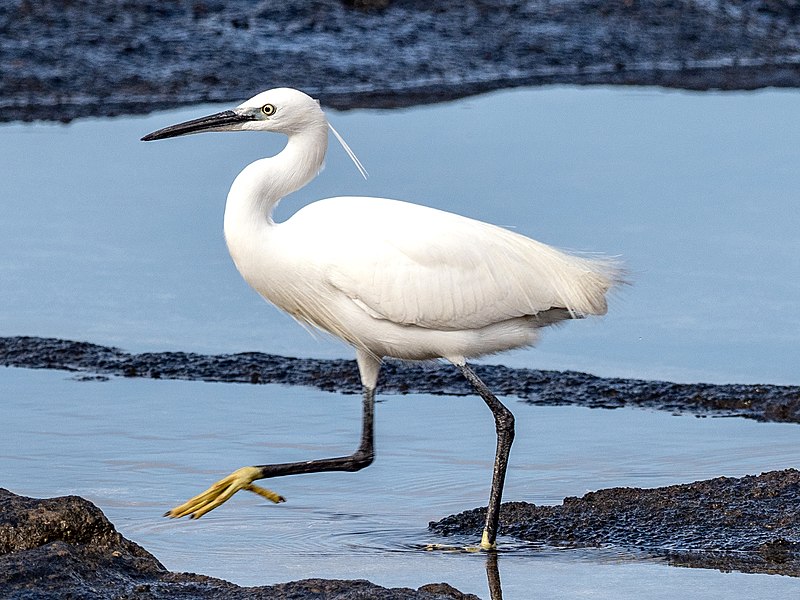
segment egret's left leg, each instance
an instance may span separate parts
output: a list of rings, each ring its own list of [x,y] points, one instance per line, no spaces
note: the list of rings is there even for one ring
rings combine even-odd
[[[326,459],[245,467],[239,469],[213,485],[207,490],[183,504],[168,511],[165,516],[175,518],[186,516],[196,519],[224,503],[239,490],[251,491],[275,503],[284,502],[284,497],[252,483],[256,480],[288,475],[333,471],[357,471],[371,464],[374,458],[374,410],[375,388],[364,386],[363,397],[362,433],[359,447],[352,455]]]
[[[509,455],[515,434],[514,425],[514,416],[494,395],[467,364],[455,362],[456,365],[489,407],[494,416],[497,436],[497,445],[489,503],[487,507],[487,514],[480,547],[485,550],[491,550],[497,547],[495,543],[499,521],[499,514],[505,477]]]

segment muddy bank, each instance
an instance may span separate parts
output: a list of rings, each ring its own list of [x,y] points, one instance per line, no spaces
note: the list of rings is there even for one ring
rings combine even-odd
[[[583,498],[567,497],[560,506],[538,506],[522,502],[510,502],[502,505],[499,533],[534,543],[573,548],[614,548],[648,556],[665,558],[673,565],[691,567],[800,576],[800,471],[789,469],[740,478],[719,478],[687,484],[652,489],[612,488],[586,494]],[[462,534],[479,537],[483,527],[485,507],[455,515],[430,524],[431,530],[446,535]]]
[[[0,337],[0,365],[73,371],[78,378],[93,379],[116,376],[250,383],[272,383],[309,386],[330,392],[357,393],[361,392],[356,363],[351,360],[300,359],[254,352],[226,355],[205,355],[177,352],[131,354],[118,349],[82,342],[38,337]],[[538,405],[573,405],[608,409],[634,406],[702,416],[738,416],[762,421],[800,422],[800,386],[688,384],[598,377],[581,373],[518,369],[489,365],[479,365],[474,369],[497,395],[517,397],[527,403]],[[385,394],[424,393],[447,395],[467,395],[475,393],[458,371],[450,365],[431,363],[404,363],[388,359],[381,371],[378,392]]]
[[[416,590],[405,588],[387,589],[363,580],[333,580],[311,579],[270,586],[244,588],[219,579],[188,573],[173,573],[166,570],[153,555],[118,533],[99,508],[83,498],[70,496],[42,500],[20,496],[0,487],[0,598],[118,598],[152,600],[182,598],[214,599],[329,600],[478,600],[476,596],[462,593],[446,584],[428,584]]]
[[[0,121],[27,120],[67,121],[79,117],[141,113],[190,103],[240,101],[266,88],[280,86],[298,87],[318,97],[330,108],[393,107],[446,100],[510,86],[554,84],[607,84],[654,85],[690,89],[746,89],[800,85],[800,4],[770,0],[721,0],[713,2],[690,0],[489,0],[424,2],[420,0],[286,0],[279,2],[216,0],[128,0],[110,3],[99,0],[16,0],[0,4]]]

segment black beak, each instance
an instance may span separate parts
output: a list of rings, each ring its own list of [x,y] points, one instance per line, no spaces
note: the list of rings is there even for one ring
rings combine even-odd
[[[250,121],[257,120],[254,116],[243,112],[232,110],[228,110],[207,116],[163,128],[142,137],[141,141],[151,141],[175,137],[183,135],[208,131],[227,130],[230,126]]]

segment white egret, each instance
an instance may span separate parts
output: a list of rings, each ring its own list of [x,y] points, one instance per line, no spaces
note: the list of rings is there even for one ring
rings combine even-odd
[[[250,490],[276,502],[284,501],[279,495],[253,484],[255,480],[302,473],[360,470],[373,462],[373,420],[375,389],[383,356],[409,360],[446,359],[458,367],[493,412],[497,435],[497,446],[491,490],[481,548],[494,549],[505,473],[514,434],[514,417],[467,365],[467,359],[534,344],[540,328],[565,320],[606,313],[606,293],[621,280],[621,272],[612,260],[573,256],[500,227],[439,210],[395,200],[367,197],[340,197],[324,199],[306,206],[283,223],[275,223],[270,215],[280,199],[306,185],[321,169],[327,149],[329,124],[317,101],[296,89],[280,88],[262,92],[236,108],[161,129],[142,138],[147,141],[209,131],[266,131],[288,135],[286,147],[275,156],[254,161],[237,176],[228,194],[224,218],[224,234],[231,256],[241,275],[259,294],[303,323],[333,334],[354,347],[363,388],[363,419],[360,446],[351,456],[241,468],[196,497],[168,512],[166,516],[198,518],[227,500],[240,489]]]

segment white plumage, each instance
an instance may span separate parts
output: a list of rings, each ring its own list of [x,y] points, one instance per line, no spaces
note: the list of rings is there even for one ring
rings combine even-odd
[[[160,130],[143,139],[157,139],[201,131],[249,130],[282,132],[289,137],[285,149],[276,156],[259,160],[246,167],[233,183],[226,204],[224,232],[231,255],[242,276],[261,295],[302,322],[339,337],[355,347],[365,392],[365,432],[368,397],[373,399],[381,357],[408,359],[446,358],[460,367],[499,418],[508,419],[499,403],[465,365],[466,359],[535,343],[539,328],[567,319],[606,314],[606,293],[622,279],[615,261],[574,256],[499,227],[440,210],[385,198],[343,197],[324,199],[304,207],[283,223],[274,223],[270,213],[281,198],[305,185],[322,167],[327,147],[329,125],[317,101],[296,90],[282,88],[261,93],[235,109]],[[497,523],[488,522],[482,545],[493,546]],[[499,483],[493,482],[492,501],[498,510],[504,464]],[[276,475],[266,465],[256,478]]]
[[[541,322],[534,317],[550,309],[563,308],[558,319],[606,313],[605,294],[615,279],[612,264],[571,256],[507,230],[450,213],[403,202],[379,198],[343,197],[319,201],[307,206],[282,224],[266,224],[256,233],[261,239],[240,244],[235,233],[226,235],[233,255],[245,279],[263,296],[296,317],[378,355],[409,359],[470,358],[532,343],[538,328],[552,321]],[[280,261],[263,262],[279,252]]]

